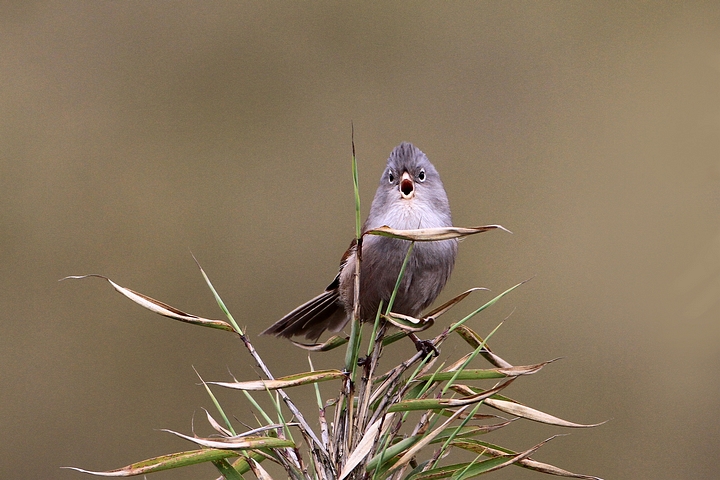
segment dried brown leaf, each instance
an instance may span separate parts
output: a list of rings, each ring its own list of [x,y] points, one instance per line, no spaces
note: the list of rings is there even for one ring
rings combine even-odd
[[[383,425],[387,426],[391,424],[394,414],[390,412],[390,414],[373,422],[366,430],[362,438],[353,452],[350,454],[338,480],[342,480],[348,476],[357,465],[365,458],[375,445],[374,446],[375,441],[378,436]]]
[[[469,439],[458,439],[451,442],[453,446],[492,457],[504,457],[512,455],[517,455],[517,453],[507,449],[497,447],[487,443]],[[527,456],[516,461],[517,465],[529,469],[558,476],[591,480],[603,480],[598,477],[572,473],[566,470],[556,467],[552,465],[536,461]],[[545,443],[555,437],[552,437],[544,442]]]
[[[503,412],[522,418],[547,424],[572,428],[587,428],[599,426],[607,422],[592,424],[581,424],[567,421],[532,408],[505,397],[504,399],[492,398],[487,398],[484,402],[485,404]],[[461,385],[457,384],[450,387],[455,391],[464,395],[478,394],[478,389],[472,388],[466,385]],[[487,392],[486,390],[479,393]]]
[[[393,325],[403,330],[403,331],[415,333],[423,331],[430,327],[434,324],[434,320],[431,318],[420,319],[406,315],[392,312],[386,315],[382,315],[382,318],[388,321]]]
[[[593,424],[581,424],[567,421],[521,404],[505,400],[491,399],[486,399],[485,404],[509,414],[546,424],[574,428],[584,428],[595,427],[604,424],[605,422]]]
[[[275,448],[296,447],[292,441],[275,437],[259,436],[241,436],[213,438],[206,438],[189,436],[167,429],[160,430],[170,433],[202,446],[209,448],[231,450],[244,450],[264,448]]]
[[[273,390],[297,386],[344,378],[345,374],[340,370],[329,369],[295,374],[270,380],[260,380],[241,382],[208,382],[206,383],[241,390],[256,391]]]
[[[426,435],[411,447],[402,455],[398,461],[389,468],[387,473],[392,472],[408,464],[415,456],[419,451],[427,445],[436,437],[468,407],[464,406],[456,412],[441,425]]]
[[[90,274],[81,276],[69,276],[62,279],[82,279],[90,277],[96,277],[101,278],[109,282],[114,289],[137,304],[153,312],[166,317],[184,322],[222,330],[234,331],[233,327],[226,322],[220,320],[208,319],[184,312],[163,302],[127,288],[120,286],[105,276],[97,274]]]
[[[308,351],[319,352],[323,352],[332,350],[345,344],[349,341],[349,337],[336,336],[332,336],[323,343],[307,344],[291,340],[291,343],[300,348],[304,349]]]
[[[458,295],[425,315],[425,318],[432,318],[436,319],[445,313],[473,292],[483,290],[487,291],[489,289],[482,287],[474,287]]]
[[[259,480],[273,480],[273,477],[269,475],[269,473],[261,466],[259,462],[258,462],[252,458],[248,458],[248,463],[252,471]]]
[[[481,473],[487,473],[498,470],[507,466],[517,463],[519,463],[530,456],[545,444],[558,436],[558,434],[543,441],[523,452],[509,454],[505,452],[501,455],[490,455],[494,457],[508,457],[507,461],[488,469],[484,469]],[[479,448],[466,448],[460,444],[465,443],[478,446],[479,442],[476,443],[471,441],[466,442],[460,441],[452,441],[451,444],[455,446],[473,451],[479,454],[484,454],[488,453],[488,448],[484,446],[480,445]],[[469,478],[470,475],[461,477],[459,478]]]
[[[387,226],[382,226],[368,231],[363,235],[376,235],[412,241],[436,241],[454,239],[463,237],[496,229],[500,229],[510,233],[510,231],[499,225],[487,225],[483,226],[466,228],[462,227],[443,227],[422,229],[404,230],[394,229]]]
[[[232,432],[221,425],[214,419],[206,409],[202,409],[205,411],[208,421],[215,430],[222,435],[228,437],[232,436]]]

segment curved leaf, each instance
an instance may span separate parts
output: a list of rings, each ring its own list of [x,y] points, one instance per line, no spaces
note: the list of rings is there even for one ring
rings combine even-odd
[[[195,437],[186,435],[167,429],[160,430],[168,432],[202,446],[214,449],[241,450],[247,450],[263,448],[278,448],[295,447],[295,443],[290,440],[275,437],[257,436],[239,436],[226,438],[222,437],[210,439],[210,438]]]
[[[527,406],[514,402],[489,398],[485,402],[486,405],[490,406],[506,413],[538,422],[552,425],[575,428],[586,428],[595,427],[604,424],[605,422],[593,424],[582,424],[570,422]]]
[[[506,458],[509,456],[518,455],[517,452],[495,445],[477,440],[471,439],[460,439],[452,442],[453,446],[457,447],[487,456]],[[546,463],[538,462],[530,458],[525,457],[517,460],[516,465],[533,470],[558,476],[591,480],[603,480],[598,477],[573,473]],[[545,443],[555,437],[552,437],[544,442]]]
[[[525,366],[515,366],[507,368],[481,369],[465,369],[460,372],[452,371],[440,372],[433,375],[427,375],[417,379],[423,381],[433,380],[440,381],[446,381],[454,378],[457,380],[478,380],[500,378],[511,377],[515,377],[523,375],[530,375],[536,373],[546,365],[556,360],[552,360],[547,362],[543,362],[538,364]]]
[[[407,332],[417,333],[425,330],[433,325],[435,320],[431,317],[421,319],[397,313],[391,312],[386,315],[382,315],[382,317],[393,325]]]
[[[220,460],[226,458],[238,456],[238,452],[228,450],[216,449],[201,449],[170,454],[156,457],[139,462],[134,463],[119,469],[107,471],[95,471],[87,470],[75,467],[61,467],[98,476],[111,477],[123,477],[141,475],[191,465]]]
[[[365,232],[365,235],[376,235],[412,241],[436,241],[454,239],[463,237],[496,229],[500,229],[510,233],[510,231],[500,225],[487,225],[483,226],[466,228],[462,227],[443,227],[422,229],[402,230],[390,228],[389,226],[382,226]]]
[[[333,369],[300,373],[278,378],[272,380],[260,380],[241,382],[206,382],[208,383],[234,389],[256,391],[273,390],[326,381],[343,378],[346,376],[342,371]]]
[[[391,412],[396,411],[425,410],[432,410],[461,407],[487,400],[491,396],[503,389],[515,380],[515,378],[511,378],[494,388],[472,395],[459,398],[419,399],[404,400],[393,405],[387,410]]]
[[[291,340],[291,343],[300,348],[304,349],[308,351],[321,352],[329,351],[348,343],[349,339],[348,337],[336,336],[332,336],[323,343],[307,344]]]
[[[137,304],[153,312],[166,317],[184,322],[212,328],[230,331],[235,331],[231,325],[226,322],[220,320],[208,319],[184,312],[163,302],[127,288],[121,286],[115,283],[107,277],[97,274],[90,274],[81,276],[69,276],[62,279],[82,279],[90,277],[96,277],[104,279],[111,284],[114,289]]]

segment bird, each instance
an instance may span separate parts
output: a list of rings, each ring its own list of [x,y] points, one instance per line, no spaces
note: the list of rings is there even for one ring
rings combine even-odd
[[[383,226],[404,230],[452,226],[451,212],[447,195],[438,172],[425,154],[411,143],[403,142],[392,150],[380,179],[368,216],[362,227],[362,233]],[[289,338],[301,335],[316,341],[326,330],[335,333],[341,331],[352,317],[358,240],[354,239],[341,259],[338,274],[322,293],[291,311],[261,333]],[[458,249],[457,239],[420,242],[414,244],[392,308],[392,312],[417,318],[439,295],[452,273]],[[374,321],[380,302],[386,307],[397,282],[398,275],[411,243],[407,240],[375,235],[362,236],[359,304],[360,321]]]

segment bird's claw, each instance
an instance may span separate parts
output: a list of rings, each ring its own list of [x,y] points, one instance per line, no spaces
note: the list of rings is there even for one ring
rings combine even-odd
[[[414,343],[418,351],[423,353],[424,356],[427,356],[432,353],[434,357],[439,356],[439,351],[431,340],[418,340]]]

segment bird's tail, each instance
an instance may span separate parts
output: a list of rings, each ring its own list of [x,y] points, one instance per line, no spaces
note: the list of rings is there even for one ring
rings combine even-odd
[[[298,335],[303,335],[307,338],[315,340],[326,330],[337,332],[345,326],[349,318],[339,298],[338,290],[328,290],[293,310],[261,333],[263,335],[273,335],[287,338]]]

